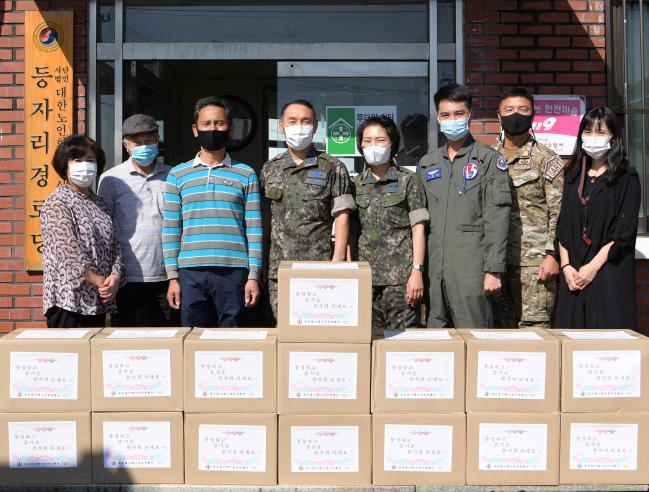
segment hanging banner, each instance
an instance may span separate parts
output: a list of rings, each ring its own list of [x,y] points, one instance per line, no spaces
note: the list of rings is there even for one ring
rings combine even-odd
[[[25,270],[30,271],[42,271],[42,251],[43,241],[40,229],[40,212],[45,200],[61,181],[51,165],[51,161],[58,144],[73,131],[74,90],[72,61],[73,47],[73,13],[69,11],[26,11],[25,16],[25,70],[24,74],[25,170]]]
[[[580,123],[585,113],[585,103],[582,96],[572,95],[534,95],[535,114],[532,128],[538,142],[548,147],[561,156],[571,156],[574,150],[577,139],[577,135]]]
[[[328,106],[326,109],[326,124],[327,128],[326,151],[329,154],[335,156],[349,157],[362,155],[357,151],[356,136],[356,130],[364,121],[373,116],[387,116],[397,123],[397,113],[396,106]]]

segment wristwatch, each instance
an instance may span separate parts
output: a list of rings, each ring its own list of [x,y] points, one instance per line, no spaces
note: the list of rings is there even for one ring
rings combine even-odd
[[[414,263],[413,262],[412,269],[418,270],[423,273],[424,271],[424,264],[420,264]]]

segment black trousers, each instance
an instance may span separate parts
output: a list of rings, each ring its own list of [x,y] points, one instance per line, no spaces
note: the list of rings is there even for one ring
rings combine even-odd
[[[168,281],[161,282],[129,282],[118,291],[116,298],[118,312],[111,315],[111,324],[115,327],[158,327],[179,326],[180,317],[178,310],[172,310],[167,301]]]
[[[181,316],[182,326],[193,327],[239,327],[241,314],[244,309],[244,290],[248,275],[248,270],[243,268],[221,267],[203,267],[199,268],[179,268],[179,281],[181,289]]]
[[[106,314],[105,313],[94,315],[84,315],[55,306],[50,308],[49,308],[45,314],[48,328],[103,328],[105,325]]]

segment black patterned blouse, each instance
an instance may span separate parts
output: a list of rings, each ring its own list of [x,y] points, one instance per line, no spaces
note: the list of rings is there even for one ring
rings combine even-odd
[[[85,315],[91,315],[117,311],[114,301],[105,304],[101,301],[97,288],[85,280],[85,267],[104,277],[114,273],[119,276],[123,285],[120,243],[104,200],[92,192],[87,196],[75,191],[69,185],[61,184],[45,200],[41,213],[41,227],[43,238],[43,312],[54,306]]]

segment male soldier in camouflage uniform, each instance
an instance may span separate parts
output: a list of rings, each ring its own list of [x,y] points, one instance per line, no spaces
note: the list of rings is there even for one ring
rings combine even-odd
[[[434,97],[440,129],[447,139],[445,144],[420,160],[418,171],[426,193],[431,222],[428,243],[429,300],[428,327],[484,328],[493,326],[492,306],[487,298],[501,290],[501,276],[505,271],[505,261],[511,202],[511,193],[505,159],[487,146],[474,140],[469,131],[472,97],[467,88],[456,84],[440,88]]]
[[[494,300],[496,326],[504,328],[519,327],[549,328],[556,297],[556,277],[559,272],[559,266],[554,248],[555,231],[561,204],[563,185],[563,161],[555,152],[537,142],[529,133],[534,113],[534,98],[523,88],[514,88],[501,95],[498,114],[505,137],[493,147],[506,158],[513,187],[513,199],[507,255],[507,272],[502,291]]]
[[[265,163],[261,171],[262,209],[264,217],[264,252],[269,250],[268,268],[268,292],[273,313],[277,318],[277,269],[282,260],[308,261],[345,261],[349,234],[349,215],[355,208],[348,171],[342,162],[329,155],[316,151],[311,142],[317,126],[315,110],[308,101],[297,100],[286,104],[282,109],[279,126],[287,141],[288,150]],[[335,229],[335,248],[331,242],[332,224]]]
[[[354,178],[354,191],[360,229],[358,255],[360,260],[369,262],[372,269],[372,327],[374,336],[381,336],[385,329],[400,329],[418,326],[418,307],[423,294],[423,274],[425,250],[425,226],[429,219],[423,187],[417,175],[406,169],[398,167],[393,161],[400,144],[400,137],[395,123],[387,117],[371,117],[359,127],[357,140],[359,149],[365,156],[367,167],[365,171]]]

